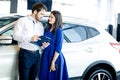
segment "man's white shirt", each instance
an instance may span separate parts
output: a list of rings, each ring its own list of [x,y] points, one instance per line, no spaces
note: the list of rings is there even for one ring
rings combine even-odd
[[[20,18],[16,24],[15,29],[14,27],[14,31],[13,38],[18,41],[18,46],[21,48],[34,51],[37,50],[39,50],[40,47],[31,43],[30,44],[31,40],[31,37],[35,35],[41,36],[42,34],[43,36],[44,30],[42,23],[38,21],[36,22],[34,22],[33,18],[31,16],[27,16],[25,17]]]

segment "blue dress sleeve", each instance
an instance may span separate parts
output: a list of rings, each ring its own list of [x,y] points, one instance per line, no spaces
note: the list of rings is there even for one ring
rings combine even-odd
[[[59,53],[61,53],[62,46],[63,40],[63,32],[61,28],[58,28],[56,35],[56,40],[55,51]]]

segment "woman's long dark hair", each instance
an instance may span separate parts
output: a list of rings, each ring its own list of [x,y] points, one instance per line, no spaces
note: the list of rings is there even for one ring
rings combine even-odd
[[[59,11],[55,11],[55,10],[50,13],[53,14],[55,18],[55,23],[53,25],[49,24],[49,20],[48,20],[46,29],[44,30],[49,30],[50,28],[54,26],[53,31],[52,30],[53,34],[55,34],[57,29],[60,28],[62,28],[62,16],[60,12]]]

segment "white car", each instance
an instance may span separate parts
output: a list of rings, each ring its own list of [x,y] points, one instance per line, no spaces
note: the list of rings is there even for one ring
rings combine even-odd
[[[63,17],[63,23],[64,41],[62,51],[65,57],[68,69],[70,80],[74,80],[78,79],[85,80],[117,80],[117,76],[119,75],[120,69],[120,44],[101,26],[97,24],[78,18]],[[11,25],[0,27],[0,80],[17,80],[18,78],[17,59],[18,51],[19,49],[15,41],[12,39],[13,29],[15,25],[15,23],[11,23],[13,24]],[[46,23],[48,17],[44,17],[42,20],[42,21],[45,27]]]

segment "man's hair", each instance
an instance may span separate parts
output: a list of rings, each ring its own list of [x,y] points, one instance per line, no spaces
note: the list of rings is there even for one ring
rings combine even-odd
[[[32,7],[32,13],[36,10],[38,12],[42,10],[43,9],[47,11],[47,7],[42,3],[40,2],[35,3]]]

